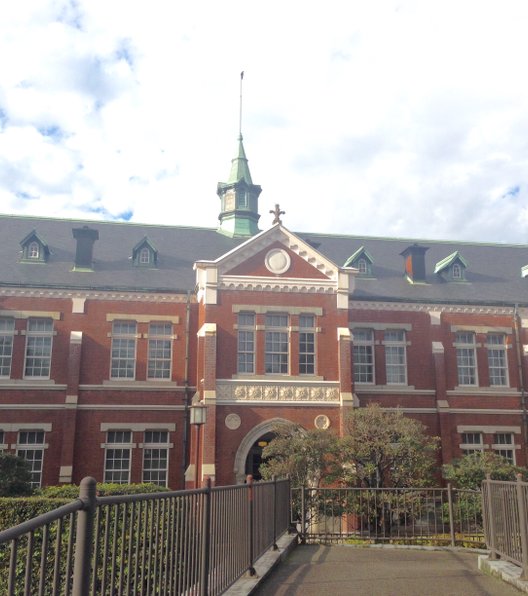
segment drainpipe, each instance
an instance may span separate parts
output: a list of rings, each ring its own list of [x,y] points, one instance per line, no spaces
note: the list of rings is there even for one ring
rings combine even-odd
[[[184,398],[185,402],[184,419],[184,424],[182,436],[183,438],[182,477],[182,486],[185,487],[185,474],[189,461],[190,450],[189,447],[189,436],[190,414],[189,408],[191,404],[192,394],[189,385],[189,370],[190,348],[190,319],[191,293],[187,291],[186,312],[185,335],[185,351],[184,380]]]
[[[518,307],[517,303],[514,307],[514,314],[513,318],[514,322],[514,328],[517,350],[516,350],[518,370],[519,380],[521,392],[522,425],[522,438],[524,447],[525,459],[525,466],[526,464],[526,459],[528,435],[528,416],[526,408],[526,396],[524,375],[523,368],[523,350],[521,342],[520,333],[521,324],[520,323],[520,316],[518,311]]]

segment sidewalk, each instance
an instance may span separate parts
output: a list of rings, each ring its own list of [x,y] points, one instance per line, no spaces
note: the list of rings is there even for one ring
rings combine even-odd
[[[472,552],[457,550],[428,550],[393,548],[359,548],[347,546],[334,546],[309,545],[296,548],[270,575],[254,593],[261,596],[330,595],[409,596],[508,596],[521,594],[516,589],[496,578],[484,574],[478,570],[478,554]]]

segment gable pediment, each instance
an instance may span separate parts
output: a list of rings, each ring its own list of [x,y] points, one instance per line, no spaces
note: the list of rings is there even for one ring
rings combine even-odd
[[[316,267],[313,263],[304,259],[282,243],[277,240],[271,244],[224,273],[227,275],[267,277],[285,277],[301,279],[329,279],[329,275]]]
[[[285,228],[280,223],[267,230],[260,233],[214,261],[199,261],[195,263],[199,296],[205,296],[209,291],[209,300],[216,302],[216,291],[221,290],[283,291],[288,292],[346,293],[347,301],[351,283],[351,276],[356,273],[356,269],[339,267],[309,244]]]

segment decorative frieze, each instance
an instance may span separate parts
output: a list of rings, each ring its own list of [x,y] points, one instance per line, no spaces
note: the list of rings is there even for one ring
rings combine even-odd
[[[340,402],[340,397],[338,383],[315,383],[311,384],[303,383],[284,383],[276,382],[270,383],[218,381],[216,396],[218,401],[233,402],[245,401],[260,402]]]

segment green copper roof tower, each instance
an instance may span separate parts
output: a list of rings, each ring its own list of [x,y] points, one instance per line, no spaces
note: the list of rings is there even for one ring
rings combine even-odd
[[[242,103],[242,89],[243,71],[240,80],[240,121],[237,152],[236,156],[232,161],[231,171],[227,182],[218,182],[217,193],[221,201],[221,212],[219,216],[219,224],[218,231],[231,237],[249,237],[259,233],[258,222],[260,216],[258,212],[258,199],[262,189],[259,185],[253,184],[243,144],[243,138],[241,133]]]

